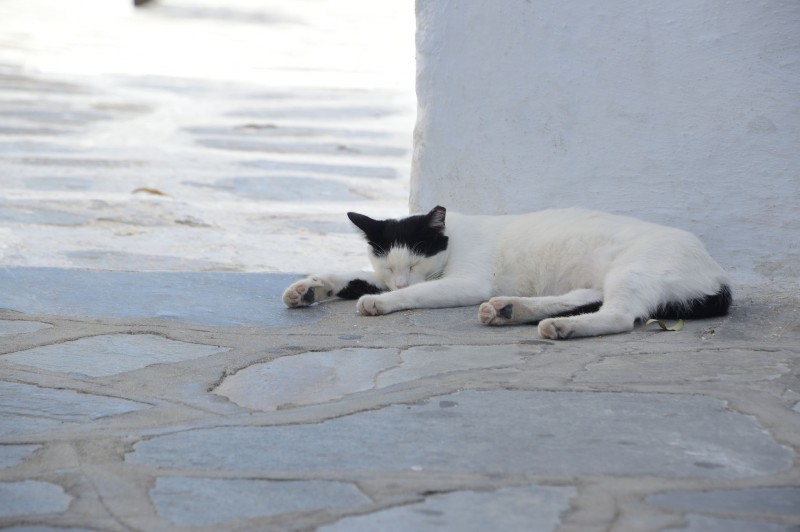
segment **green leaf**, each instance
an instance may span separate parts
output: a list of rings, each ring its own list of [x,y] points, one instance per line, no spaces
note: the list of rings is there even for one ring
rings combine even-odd
[[[667,326],[663,320],[657,319],[650,319],[644,324],[647,326],[653,323],[657,323],[663,331],[671,331],[675,332],[683,329],[685,323],[683,319],[678,320],[676,324],[672,326]]]

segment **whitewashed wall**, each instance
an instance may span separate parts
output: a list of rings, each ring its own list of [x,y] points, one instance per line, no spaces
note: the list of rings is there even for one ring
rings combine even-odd
[[[419,111],[415,135],[410,206],[413,212],[425,210],[438,203],[462,212],[503,213],[576,205],[623,213],[687,228],[700,234],[720,260],[751,281],[798,275],[800,236],[800,3],[796,0],[673,0],[666,2],[570,0],[417,0],[417,87]]]

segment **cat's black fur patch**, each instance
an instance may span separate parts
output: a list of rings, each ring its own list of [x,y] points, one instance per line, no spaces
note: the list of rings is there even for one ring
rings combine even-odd
[[[509,304],[497,310],[497,314],[501,317],[508,320],[512,319],[513,313],[513,304]]]
[[[732,301],[732,294],[729,285],[723,285],[717,293],[700,298],[695,299],[682,303],[669,303],[656,310],[653,317],[660,319],[702,319],[723,316],[727,314]]]
[[[566,311],[555,314],[549,317],[555,318],[560,317],[568,317],[597,312],[602,306],[602,302],[598,301],[579,306]]]
[[[363,295],[382,293],[382,290],[376,286],[366,281],[359,279],[354,279],[349,282],[348,285],[337,293],[337,297],[344,299],[357,299]]]
[[[427,257],[431,257],[448,248],[448,237],[444,235],[445,207],[438,206],[426,215],[416,215],[398,220],[375,220],[357,213],[347,213],[350,219],[363,233],[376,256],[385,256],[392,247],[402,246],[406,247],[415,253]]]
[[[302,300],[307,303],[313,303],[315,300],[315,292],[314,287],[309,287],[306,292],[302,297]]]
[[[684,303],[669,303],[661,307],[654,312],[652,317],[659,319],[702,319],[723,316],[727,314],[732,301],[732,294],[729,286],[723,284],[718,293],[689,301]],[[567,317],[596,312],[602,307],[602,302],[594,302],[574,308],[564,312],[556,314],[550,317]]]

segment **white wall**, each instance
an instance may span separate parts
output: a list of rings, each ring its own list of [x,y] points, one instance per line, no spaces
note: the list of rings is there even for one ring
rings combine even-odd
[[[417,0],[417,88],[419,109],[412,166],[411,211],[423,211],[438,203],[462,212],[501,213],[576,205],[629,214],[690,229],[703,237],[715,255],[745,281],[800,275],[800,3],[796,0],[673,0],[666,2],[571,0]]]

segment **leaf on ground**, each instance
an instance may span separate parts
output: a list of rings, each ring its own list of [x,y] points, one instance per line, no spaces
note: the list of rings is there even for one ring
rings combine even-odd
[[[663,320],[659,319],[650,319],[645,322],[645,327],[656,322],[663,331],[670,331],[675,332],[679,331],[683,329],[685,323],[683,319],[677,320],[679,321],[672,326],[667,326]]]
[[[133,194],[139,193],[143,193],[160,196],[170,196],[158,189],[150,187],[140,187],[132,191]]]

